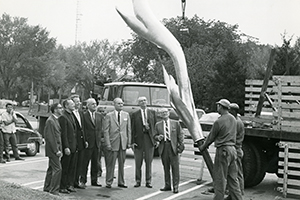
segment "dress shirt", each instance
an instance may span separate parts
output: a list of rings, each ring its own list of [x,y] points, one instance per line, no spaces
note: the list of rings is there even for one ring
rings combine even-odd
[[[93,112],[92,113],[89,109],[88,112],[89,112],[93,123],[95,123],[95,111]]]
[[[141,109],[141,112],[143,124],[145,126],[147,123],[147,107],[145,110]]]
[[[5,125],[3,122],[2,132],[7,133],[15,133],[16,131],[15,123],[14,122],[8,125]],[[2,115],[2,121],[4,122],[8,122],[12,121],[13,117],[13,115],[7,112],[4,112]],[[14,117],[17,118],[15,112],[14,113]]]
[[[79,123],[79,124],[81,128],[81,120],[78,109],[75,109],[73,112]]]

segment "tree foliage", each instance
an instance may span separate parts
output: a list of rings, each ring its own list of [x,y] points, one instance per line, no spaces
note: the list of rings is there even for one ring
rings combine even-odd
[[[0,20],[0,77],[1,81],[0,83],[2,91],[1,92],[4,97],[10,98],[12,94],[16,92],[17,85],[18,81],[30,80],[32,81],[39,82],[47,73],[47,68],[45,67],[45,63],[49,54],[55,46],[56,42],[54,38],[49,38],[49,32],[39,26],[29,26],[27,23],[27,19],[24,18],[12,17],[7,14],[3,14]]]
[[[221,98],[227,98],[241,105],[244,105],[244,83],[247,76],[247,70],[249,66],[259,72],[253,72],[252,77],[261,72],[263,67],[257,69],[249,62],[253,61],[254,56],[252,54],[257,50],[264,51],[259,48],[255,44],[250,37],[244,42],[246,36],[240,33],[237,25],[230,25],[226,23],[218,21],[205,21],[196,15],[190,19],[187,18],[183,20],[180,17],[168,19],[164,19],[163,23],[177,39],[183,48],[186,58],[188,71],[191,82],[192,89],[196,106],[209,109],[210,110],[214,109],[216,101]],[[128,62],[132,67],[138,81],[146,81],[163,82],[160,63],[165,66],[169,74],[176,78],[174,67],[170,57],[163,51],[144,39],[134,34],[134,38],[129,46],[131,49],[132,56]],[[251,52],[251,45],[254,46]],[[265,61],[261,58],[261,62]]]
[[[295,46],[293,47],[292,48],[291,43],[292,37],[288,39],[285,33],[282,37],[283,41],[283,43],[281,47],[277,47],[276,50],[276,55],[275,60],[276,62],[273,68],[273,75],[300,75],[300,59],[299,54],[300,56],[299,42],[299,38],[296,42]]]

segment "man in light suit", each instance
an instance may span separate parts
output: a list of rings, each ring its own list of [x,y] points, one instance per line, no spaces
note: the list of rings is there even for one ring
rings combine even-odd
[[[110,189],[113,182],[115,163],[118,157],[118,187],[127,188],[125,184],[124,175],[124,166],[126,155],[126,149],[131,147],[131,123],[129,113],[123,111],[123,102],[121,98],[114,98],[114,104],[115,110],[107,114],[105,118],[104,129],[104,135],[105,143],[107,151],[105,158],[106,168],[106,187]]]
[[[55,195],[59,195],[59,191],[61,176],[62,169],[60,161],[62,154],[61,130],[61,128],[58,121],[58,116],[62,115],[62,111],[63,107],[58,103],[56,103],[52,105],[50,109],[51,109],[52,115],[48,118],[46,122],[44,131],[45,135],[45,154],[49,159],[49,164],[46,175],[43,190],[46,192],[50,192],[50,193]]]
[[[154,152],[154,147],[155,143],[154,138],[154,131],[156,120],[155,111],[147,108],[147,101],[146,97],[139,97],[138,100],[141,109],[134,112],[131,117],[132,129],[132,146],[134,151],[135,163],[135,177],[136,183],[133,187],[140,187],[141,183],[141,168],[143,163],[143,159],[145,159],[146,179],[146,187],[152,188],[151,182],[152,170],[152,163]]]
[[[87,181],[87,175],[89,162],[91,161],[91,185],[101,187],[102,185],[97,182],[98,176],[97,177],[98,171],[98,158],[99,150],[101,146],[102,129],[103,117],[100,113],[96,112],[96,108],[97,106],[96,102],[94,98],[89,98],[87,101],[87,110],[83,115],[83,122],[84,132],[87,143],[87,147],[85,150],[83,163],[83,172],[81,178],[81,182],[85,184]]]
[[[61,179],[60,190],[59,192],[64,193],[77,192],[74,188],[75,178],[75,171],[77,160],[77,137],[75,120],[72,112],[75,108],[75,103],[70,99],[68,99],[63,102],[64,111],[62,115],[58,118],[61,128],[61,134],[63,151],[63,155],[61,159],[62,171],[62,175]]]
[[[164,188],[159,189],[162,191],[170,191],[171,187],[170,168],[172,169],[173,189],[173,193],[178,193],[179,179],[179,155],[184,149],[184,135],[181,127],[178,121],[173,120],[169,118],[169,112],[167,108],[162,108],[160,111],[161,117],[164,119],[156,123],[155,128],[155,137],[154,135],[155,140],[159,141],[159,145],[158,150],[160,155],[164,170],[164,174],[165,184]]]

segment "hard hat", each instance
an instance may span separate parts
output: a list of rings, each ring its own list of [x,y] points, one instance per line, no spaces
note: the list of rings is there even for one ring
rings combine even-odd
[[[230,103],[230,109],[234,109],[238,110],[239,108],[238,104],[234,103]]]
[[[220,100],[215,104],[219,104],[229,109],[230,107],[230,102],[226,99],[222,99]]]

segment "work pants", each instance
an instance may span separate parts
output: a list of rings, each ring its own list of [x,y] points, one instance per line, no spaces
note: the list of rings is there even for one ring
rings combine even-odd
[[[167,188],[171,188],[171,183],[170,168],[172,171],[173,189],[174,190],[178,190],[179,182],[179,156],[174,153],[172,149],[171,143],[170,141],[166,141],[164,145],[164,147],[163,151],[161,155],[161,159],[163,166],[164,171],[165,187]]]
[[[242,148],[236,148],[237,154],[237,165],[238,173],[237,175],[240,186],[242,196],[244,193],[244,182],[243,171],[242,160],[243,156],[243,152]]]
[[[49,161],[48,168],[46,174],[44,185],[44,191],[52,193],[57,193],[59,192],[61,177],[62,169],[60,161],[58,156],[52,156],[54,157],[49,157]]]
[[[3,160],[3,156],[4,146],[4,140],[2,131],[0,129],[0,160]]]
[[[13,152],[14,158],[18,158],[19,156],[16,137],[15,133],[3,133],[4,144],[4,148],[7,159],[11,158],[10,157],[9,152],[9,144],[11,145]]]
[[[229,192],[229,194],[233,200],[242,200],[242,197],[240,188],[239,183],[237,177],[237,166],[236,162],[237,158],[237,154],[236,150],[234,146],[221,146],[216,149],[215,160],[213,169],[214,175],[214,200],[223,200],[224,198],[226,186],[226,181]]]

